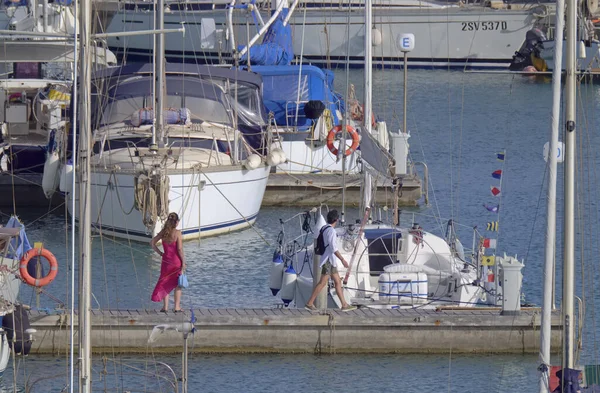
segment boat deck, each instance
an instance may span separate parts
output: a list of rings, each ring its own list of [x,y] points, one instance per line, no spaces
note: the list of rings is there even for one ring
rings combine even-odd
[[[193,309],[196,331],[190,338],[190,351],[201,353],[457,353],[536,353],[539,347],[540,308],[523,309],[519,315],[502,315],[498,308],[441,308],[437,310],[405,309],[360,309],[348,312],[330,309],[312,313],[303,309],[267,308],[252,309],[228,308]],[[192,311],[162,313],[157,310],[132,309],[124,310],[92,310],[92,344],[96,353],[139,353],[158,352],[181,353],[184,335],[174,330],[154,333],[155,341],[150,345],[148,341],[156,325],[176,326],[191,320]],[[36,330],[32,352],[57,354],[68,352],[70,315],[64,311],[30,311],[30,323]],[[552,317],[552,349],[560,350],[561,317],[557,311]]]

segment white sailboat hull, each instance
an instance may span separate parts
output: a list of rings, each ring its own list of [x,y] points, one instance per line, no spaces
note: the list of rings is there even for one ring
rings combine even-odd
[[[199,173],[176,173],[168,174],[170,183],[168,212],[177,212],[181,219],[179,227],[185,240],[222,234],[246,228],[254,223],[258,214],[266,187],[270,168],[265,166],[252,170],[246,170],[238,166],[226,170],[216,170]],[[139,241],[148,241],[162,229],[162,223],[159,219],[153,230],[149,231],[143,223],[142,214],[135,206],[134,185],[135,173],[112,173],[93,170],[91,179],[92,211],[92,224],[94,229],[104,235]]]
[[[399,34],[410,33],[415,35],[416,48],[407,56],[410,66],[441,67],[470,67],[483,68],[508,66],[513,54],[521,46],[525,32],[531,29],[537,21],[531,11],[497,10],[480,7],[444,7],[434,8],[374,7],[374,27],[378,41],[373,48],[374,63],[387,66],[402,66],[403,56],[396,46]],[[321,7],[310,7],[306,12],[306,22],[303,10],[297,10],[290,19],[293,35],[293,44],[296,55],[303,53],[304,59],[314,64],[335,65],[349,65],[355,67],[364,67],[364,22],[363,9],[358,6],[351,14],[344,8],[325,9]],[[165,24],[173,27],[184,21],[186,28],[185,38],[174,34],[165,36],[166,44],[166,57],[171,61],[193,61],[213,63],[219,62],[219,45],[201,44],[201,19],[206,18],[214,19],[217,29],[226,29],[226,12],[222,9],[203,11],[181,9],[165,14]],[[153,25],[153,13],[139,9],[118,11],[107,28],[108,33],[151,29]],[[152,38],[143,36],[113,37],[108,39],[109,47],[122,54],[125,49],[129,59],[151,56],[153,45]],[[234,32],[237,39],[236,45],[245,44],[248,26],[238,18],[234,22]],[[230,41],[223,39],[222,44],[223,57],[227,58],[231,52]],[[255,30],[251,23],[249,33],[254,34]],[[269,18],[265,12],[262,16],[265,21]]]

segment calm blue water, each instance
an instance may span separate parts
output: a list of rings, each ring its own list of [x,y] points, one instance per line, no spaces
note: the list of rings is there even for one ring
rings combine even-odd
[[[409,124],[412,158],[428,163],[430,174],[430,205],[403,211],[403,223],[415,221],[433,232],[440,231],[448,218],[453,218],[463,225],[460,234],[466,246],[470,247],[473,226],[485,229],[485,222],[499,218],[481,206],[499,201],[490,194],[490,186],[499,184],[491,175],[494,170],[503,169],[498,250],[525,259],[524,300],[537,304],[541,302],[545,227],[545,167],[542,151],[550,130],[551,87],[549,83],[534,83],[520,76],[421,71],[409,73]],[[190,360],[191,386],[210,392],[241,391],[256,392],[292,389],[305,392],[396,390],[406,391],[493,392],[532,391],[536,384],[536,356],[323,356],[195,356]],[[279,220],[297,213],[295,207],[262,209],[254,229],[217,238],[185,243],[185,250],[191,287],[183,293],[184,307],[273,307],[278,301],[268,292],[267,279],[273,245],[280,228]],[[593,283],[599,279],[597,267],[599,221],[597,204],[598,179],[596,146],[600,146],[596,132],[599,88],[584,85],[580,93],[579,146],[581,177],[578,188],[578,241],[585,244],[584,265],[577,267],[578,296],[585,298],[587,307],[583,358],[597,362],[595,302],[599,300]],[[94,257],[93,288],[96,308],[161,308],[148,300],[160,268],[160,260],[146,244],[118,242],[95,238],[93,248]],[[34,210],[18,212],[28,226],[29,240],[44,242],[60,260],[59,276],[40,298],[41,307],[57,307],[54,298],[69,304],[67,264],[69,229],[64,211],[58,210],[40,219],[46,211]],[[374,73],[374,107],[377,114],[388,119],[388,129],[397,129],[402,119],[402,72],[395,70]],[[32,357],[20,369],[55,375],[67,370],[64,358]],[[362,72],[352,70],[350,78],[361,95]],[[22,300],[35,306],[35,295],[31,289],[23,288]],[[336,72],[339,92],[345,92],[345,73]],[[507,150],[504,165],[496,159],[496,152]],[[558,251],[561,256],[561,216],[559,212]],[[58,391],[67,383],[63,380],[52,385],[52,391]],[[167,362],[179,368],[179,357],[167,358]],[[357,216],[357,211],[348,210],[348,221]],[[559,179],[559,194],[563,185]]]

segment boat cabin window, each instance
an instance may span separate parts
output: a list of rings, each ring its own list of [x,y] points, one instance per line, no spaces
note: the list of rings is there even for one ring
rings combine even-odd
[[[263,111],[258,88],[252,85],[248,85],[241,83],[233,83],[230,87],[228,94],[231,98],[231,101],[235,107],[237,114],[244,124],[250,125],[255,124],[264,125],[265,121],[263,117]]]
[[[384,271],[384,267],[396,262],[398,249],[401,242],[401,235],[398,231],[397,233],[388,233],[377,236],[368,236],[369,270],[371,276],[379,276]]]
[[[42,70],[41,63],[29,62],[14,62],[13,65],[13,78],[18,79],[42,79]]]
[[[231,123],[227,109],[222,102],[199,97],[175,95],[167,95],[165,105],[166,108],[186,108],[190,110],[192,117],[192,122],[197,122],[206,121],[230,125]],[[111,124],[130,121],[135,113],[139,110],[145,108],[152,108],[154,104],[152,96],[123,96],[114,97],[104,108],[102,118],[102,124]]]

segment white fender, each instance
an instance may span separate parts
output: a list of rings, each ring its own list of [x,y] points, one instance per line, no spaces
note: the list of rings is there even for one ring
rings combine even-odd
[[[0,374],[4,372],[8,366],[10,353],[10,347],[8,341],[3,331],[1,335],[0,352]]]
[[[60,172],[60,176],[59,189],[61,192],[68,193],[72,192],[72,178],[73,166],[70,161],[65,165],[63,165]]]
[[[42,187],[46,198],[51,198],[59,184],[60,177],[59,176],[60,162],[58,153],[55,151],[48,154],[45,162],[44,167],[42,182]]]
[[[277,156],[278,163],[277,165],[281,164],[286,162],[287,158],[285,153],[282,149],[278,148],[276,148],[271,152]]]
[[[269,286],[273,296],[276,296],[282,286],[282,282],[284,269],[284,265],[282,256],[276,251],[274,254],[272,263],[270,271]]]
[[[260,156],[256,154],[251,154],[245,161],[244,159],[243,166],[248,170],[252,170],[258,168],[261,164],[262,161]]]
[[[297,274],[293,266],[289,266],[285,271],[283,275],[282,285],[280,293],[281,298],[285,305],[289,305],[294,298],[296,282],[297,278]]]

